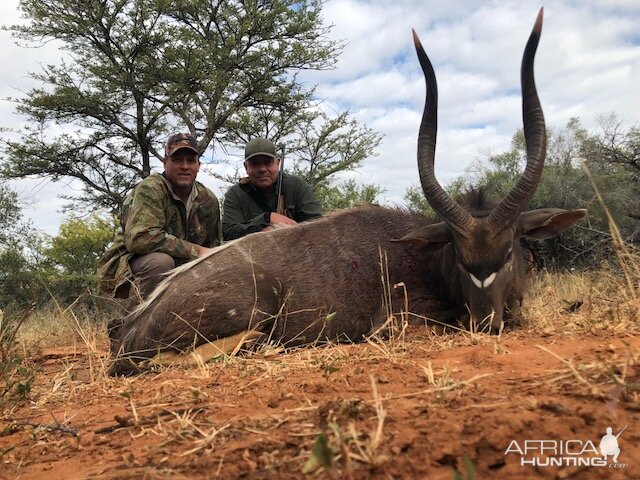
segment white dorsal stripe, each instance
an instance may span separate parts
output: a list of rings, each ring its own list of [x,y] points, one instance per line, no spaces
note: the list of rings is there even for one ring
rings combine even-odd
[[[482,281],[477,278],[473,274],[469,273],[469,275],[473,283],[476,287],[480,289],[484,288],[488,288],[494,281],[496,277],[497,272],[494,272]]]

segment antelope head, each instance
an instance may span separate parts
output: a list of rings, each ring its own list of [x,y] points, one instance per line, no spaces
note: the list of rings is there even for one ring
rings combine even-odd
[[[542,209],[524,212],[540,181],[546,153],[546,133],[543,113],[535,86],[533,63],[541,32],[543,13],[541,8],[523,55],[521,70],[522,106],[527,155],[526,167],[516,184],[496,206],[484,216],[473,215],[447,195],[434,176],[434,164],[437,129],[437,83],[432,65],[414,30],[413,36],[419,60],[426,82],[426,101],[418,137],[418,163],[421,185],[427,200],[443,221],[411,232],[400,240],[435,250],[447,245],[452,251],[454,268],[458,270],[460,293],[469,313],[471,322],[489,324],[494,331],[501,328],[507,295],[513,292],[513,286],[524,282],[523,258],[519,238],[523,236],[538,239],[549,238],[559,233],[586,214],[585,210]]]

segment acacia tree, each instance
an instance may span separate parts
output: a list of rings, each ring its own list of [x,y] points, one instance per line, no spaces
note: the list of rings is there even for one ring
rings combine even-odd
[[[42,305],[53,298],[64,303],[72,302],[80,295],[94,289],[95,279],[95,268],[98,258],[103,254],[114,235],[115,225],[113,219],[93,215],[87,219],[69,218],[61,225],[57,235],[50,237],[37,232],[23,217],[17,194],[7,187],[0,185],[0,309],[10,316],[34,301]]]
[[[17,195],[14,191],[3,185],[0,185],[0,248],[3,247],[10,246],[15,240],[14,236],[16,232],[16,226],[20,225],[22,216],[21,210],[18,204],[18,199]]]
[[[199,139],[200,151],[224,139],[227,121],[240,118],[246,109],[261,105],[276,107],[283,112],[296,112],[314,93],[297,82],[296,73],[305,69],[325,69],[333,66],[342,45],[327,38],[328,27],[323,26],[320,15],[322,3],[316,0],[251,0],[247,1],[219,0],[21,0],[20,7],[29,23],[9,27],[15,37],[26,42],[61,41],[68,58],[62,65],[45,67],[42,72],[33,74],[46,87],[33,89],[17,101],[17,110],[31,118],[31,125],[21,130],[18,141],[6,141],[0,174],[6,178],[48,177],[55,181],[70,177],[80,180],[85,188],[80,200],[85,206],[118,209],[127,191],[138,181],[150,173],[152,158],[162,159],[162,141],[172,129],[188,130]],[[49,127],[54,124],[64,132],[54,135]]]
[[[352,171],[360,167],[363,160],[374,155],[374,150],[379,144],[381,140],[381,135],[366,127],[360,128],[354,120],[350,120],[347,113],[343,113],[334,118],[329,118],[325,113],[321,113],[306,124],[296,125],[295,131],[297,140],[294,144],[292,149],[294,153],[295,163],[294,172],[305,177],[310,184],[315,187],[329,187],[331,178],[335,173],[343,171]]]
[[[411,211],[423,214],[429,219],[436,220],[439,218],[437,213],[433,209],[426,199],[422,187],[419,185],[412,185],[405,190],[404,199],[406,207]],[[444,189],[450,197],[456,199],[461,194],[465,187],[465,180],[461,177],[460,177],[450,182],[452,183],[443,186]]]
[[[358,185],[354,179],[350,179],[334,185],[316,187],[315,194],[325,211],[348,208],[364,204],[370,204],[378,201],[378,196],[386,191],[380,185],[370,184]]]
[[[94,214],[85,219],[70,217],[61,224],[57,235],[48,238],[43,253],[45,263],[41,271],[46,280],[48,293],[56,298],[59,302],[67,304],[77,299],[82,295],[96,290],[96,265],[99,259],[103,255],[113,238],[116,228],[114,218],[106,218]],[[84,304],[90,304],[95,300],[92,296],[87,296]]]
[[[348,111],[331,117],[312,103],[307,103],[305,108],[301,108],[293,115],[276,108],[263,105],[247,110],[228,123],[226,141],[231,144],[242,145],[255,136],[260,136],[271,139],[278,147],[285,158],[285,170],[302,177],[309,183],[318,199],[326,210],[349,207],[359,202],[373,203],[384,190],[380,186],[367,184],[358,186],[354,180],[335,182],[335,173],[353,171],[360,167],[365,159],[376,155],[375,150],[380,143],[382,135],[350,118]],[[214,175],[218,178],[229,183],[235,183],[244,174],[240,170],[231,175]]]
[[[634,243],[640,243],[640,128],[636,126],[626,129],[614,114],[601,118],[599,132],[591,135],[584,135],[584,140],[581,148],[582,156],[600,177],[612,178],[613,182],[621,177],[625,179],[625,188],[621,189],[619,185],[613,185],[614,189],[621,193],[613,201],[624,217],[620,221],[628,226],[633,225],[637,226],[631,238]],[[602,186],[606,189],[605,195],[609,192],[611,185],[607,184]]]
[[[22,210],[18,200],[18,195],[8,187],[0,185],[0,309],[11,314],[13,309],[21,307],[34,300],[34,287],[38,280],[32,271],[42,262],[40,252],[43,239],[23,217]]]

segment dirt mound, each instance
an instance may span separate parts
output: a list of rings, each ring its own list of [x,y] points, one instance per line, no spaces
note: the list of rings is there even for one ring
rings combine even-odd
[[[104,374],[106,352],[53,351],[40,355],[40,373],[29,402],[4,413],[0,438],[1,478],[49,479],[54,478],[208,478],[409,478],[452,479],[457,469],[461,478],[640,478],[640,394],[640,338],[628,335],[557,335],[532,337],[512,332],[499,338],[477,335],[430,336],[419,330],[407,333],[406,340],[254,354],[244,358],[228,358],[191,370],[172,368],[131,378],[109,379]],[[609,455],[604,463],[596,450],[608,426],[616,434],[626,425],[618,440],[620,453],[617,465]]]

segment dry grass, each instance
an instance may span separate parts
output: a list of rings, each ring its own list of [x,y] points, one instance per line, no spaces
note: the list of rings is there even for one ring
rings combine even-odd
[[[115,379],[106,376],[106,340],[103,327],[67,311],[38,316],[27,324],[20,338],[24,348],[46,353],[47,347],[83,353],[83,362],[89,362],[88,375],[79,377],[78,361],[62,359],[56,372],[39,381],[31,397],[32,408],[53,413],[43,420],[28,424],[16,423],[16,428],[32,429],[43,443],[64,436],[74,441],[75,408],[66,408],[92,396],[100,397],[115,412],[115,419],[96,430],[96,437],[122,438],[123,433],[144,443],[145,451],[125,456],[121,463],[129,469],[148,469],[147,457],[156,459],[158,469],[186,473],[181,465],[211,459],[210,478],[222,478],[232,463],[259,477],[274,478],[285,463],[312,478],[360,478],[368,472],[390,469],[397,452],[390,450],[394,419],[401,405],[419,404],[424,408],[490,412],[509,403],[500,398],[467,404],[488,378],[488,373],[461,373],[453,363],[414,361],[411,353],[417,349],[434,352],[464,346],[480,346],[482,351],[501,353],[502,343],[514,335],[557,335],[587,333],[606,336],[638,332],[637,302],[621,291],[626,283],[612,268],[597,272],[574,274],[541,274],[534,280],[523,311],[528,321],[525,327],[498,337],[480,333],[458,332],[439,335],[426,331],[415,335],[405,329],[404,312],[391,312],[386,327],[359,345],[345,344],[299,348],[265,346],[237,356],[220,355],[211,362],[187,369],[162,367],[141,376]],[[566,356],[545,345],[540,354],[560,359],[561,367],[531,381],[532,391],[563,392],[569,391],[608,402],[612,389],[627,401],[638,402],[638,390],[630,373],[638,369],[640,355],[629,351],[614,351],[607,358],[580,361]],[[423,383],[415,383],[409,392],[389,393],[386,387],[396,379],[381,377],[376,365],[398,365],[414,370]],[[351,396],[322,401],[304,400],[306,378],[312,386],[346,382]],[[256,418],[250,410],[224,418],[220,411],[235,409],[239,400],[260,394],[276,407]],[[300,379],[300,393],[269,399],[270,387],[293,377]],[[531,395],[531,411],[561,409],[563,404],[537,400],[538,395]],[[35,335],[43,329],[53,330],[54,323],[61,324],[56,335]],[[285,433],[289,441],[270,444],[272,436]],[[233,445],[254,445],[235,454]],[[233,405],[223,403],[219,398],[235,398]],[[583,304],[570,312],[566,311],[578,302]]]
[[[400,312],[388,312],[387,322],[375,333],[366,339],[367,348],[352,349],[348,344],[294,348],[264,345],[254,351],[240,352],[239,356],[221,355],[188,371],[187,375],[199,379],[216,377],[229,368],[237,369],[240,375],[251,379],[247,386],[266,381],[299,369],[321,370],[328,377],[345,365],[351,365],[359,361],[383,360],[387,362],[411,363],[406,351],[411,347],[432,351],[444,350],[467,345],[491,345],[498,354],[501,350],[501,336],[454,329],[453,333],[440,334],[426,329],[416,337],[406,334],[408,313],[404,309]],[[606,267],[597,271],[573,273],[540,273],[533,279],[523,307],[524,328],[520,327],[516,332],[537,335],[558,335],[579,333],[625,335],[636,334],[640,329],[640,299],[634,292],[629,293],[630,285],[638,285],[638,279],[622,273],[618,269]],[[52,349],[63,348],[67,355],[83,354],[90,364],[90,383],[97,382],[110,386],[115,381],[106,377],[107,357],[106,318],[96,319],[91,314],[79,315],[73,309],[54,308],[37,312],[20,328],[19,343],[28,357],[35,358]],[[60,396],[66,380],[73,381],[72,368],[61,371],[50,380],[50,392],[39,399],[39,404]],[[444,386],[434,384],[432,375],[427,374],[432,386]],[[160,367],[156,372],[161,376],[164,369]]]
[[[430,351],[440,351],[468,345],[488,345],[500,352],[501,338],[483,333],[463,332],[439,335],[427,332],[416,339],[406,335],[404,323],[398,322],[401,315],[391,316],[383,329],[366,340],[368,348],[351,348],[348,344],[306,347],[290,349],[265,345],[256,351],[244,352],[239,356],[220,355],[213,361],[185,371],[185,375],[196,380],[224,378],[225,374],[232,371],[247,381],[240,391],[255,385],[266,385],[290,374],[304,375],[303,371],[321,372],[328,378],[342,369],[361,363],[380,361],[402,364],[413,363],[407,351],[414,347]],[[556,335],[582,333],[624,335],[638,333],[638,302],[621,293],[625,281],[617,276],[614,271],[607,269],[602,271],[572,274],[542,273],[535,279],[525,305],[526,333],[534,335]],[[89,378],[76,379],[71,363],[62,359],[62,369],[48,380],[48,387],[42,390],[35,403],[42,406],[70,399],[75,392],[97,387],[105,392],[115,388],[122,392],[128,384],[136,384],[136,379],[114,380],[107,377],[106,339],[102,322],[96,324],[94,319],[80,318],[71,310],[59,312],[39,312],[24,325],[19,338],[23,349],[33,358],[46,353],[50,349],[65,351],[70,360],[76,355],[82,355],[89,364]],[[464,386],[467,379],[452,379],[450,369],[445,365],[434,371],[433,366],[415,365],[425,372],[429,385],[421,394],[431,392],[440,397],[449,389]],[[165,368],[159,368],[156,373],[160,382]]]
[[[241,464],[249,476],[274,478],[284,463],[292,464],[295,471],[317,478],[364,478],[362,471],[382,471],[403,454],[391,432],[403,423],[395,417],[437,412],[452,409],[460,416],[478,411],[489,416],[496,409],[516,410],[519,406],[511,402],[514,391],[529,401],[529,411],[550,411],[568,418],[572,411],[563,404],[572,398],[595,399],[606,406],[612,418],[622,413],[625,404],[640,405],[640,354],[619,339],[640,334],[640,254],[622,242],[612,221],[611,230],[617,256],[611,264],[592,271],[568,273],[539,272],[532,280],[522,308],[523,323],[513,331],[494,335],[457,328],[410,330],[407,325],[413,316],[404,284],[390,285],[385,253],[379,252],[386,321],[360,345],[339,344],[292,348],[263,344],[256,349],[219,355],[192,368],[159,367],[141,376],[114,379],[105,375],[109,364],[106,327],[107,315],[53,305],[30,315],[18,332],[18,345],[24,358],[48,372],[38,377],[28,397],[29,405],[20,411],[24,418],[15,417],[16,408],[2,413],[9,430],[28,429],[39,443],[58,442],[60,434],[80,442],[75,417],[85,415],[84,424],[91,424],[83,407],[98,409],[107,404],[110,412],[91,433],[98,437],[143,439],[146,450],[127,454],[121,463],[128,469],[142,468],[146,478],[153,478],[150,463],[179,479],[183,462],[199,463],[212,458],[206,477],[220,479],[229,463]],[[520,379],[507,368],[505,373],[486,365],[487,357],[508,356],[507,340],[531,337],[539,338],[592,335],[605,344],[602,351],[577,354],[573,358],[551,344],[537,345],[540,355],[553,361],[539,376]],[[479,347],[476,361],[455,357],[458,347]],[[404,292],[405,302],[400,312],[391,311],[392,296]],[[452,350],[446,361],[431,361],[430,353]],[[487,384],[498,390],[503,382],[513,381],[504,392],[486,391]],[[296,392],[275,388],[279,384],[295,385]],[[264,402],[259,415],[253,415],[252,405]],[[340,383],[342,395],[334,396],[331,386]],[[499,425],[515,420],[501,416]],[[11,451],[0,449],[0,460]],[[396,371],[410,378],[393,378]],[[442,421],[450,432],[454,423]],[[615,337],[618,347],[606,345]],[[474,368],[460,369],[465,361]],[[427,353],[416,360],[414,352]],[[437,413],[428,421],[438,422]]]
[[[411,306],[406,304],[400,312],[387,311],[387,322],[361,345],[342,344],[293,348],[265,344],[254,350],[215,357],[212,361],[182,370],[177,381],[176,368],[161,367],[138,377],[114,379],[106,376],[107,356],[106,320],[56,307],[36,313],[20,328],[20,347],[33,358],[46,358],[52,348],[59,355],[55,372],[40,379],[31,396],[31,408],[47,412],[65,410],[63,415],[52,414],[40,423],[15,423],[15,428],[34,428],[40,438],[56,434],[75,435],[73,414],[67,414],[66,405],[76,405],[78,400],[97,395],[119,412],[114,422],[95,431],[99,435],[109,435],[124,429],[134,438],[144,437],[150,454],[162,457],[158,468],[179,469],[180,463],[209,456],[218,463],[210,475],[217,478],[229,462],[244,462],[247,472],[276,471],[283,463],[276,447],[262,451],[258,457],[246,450],[241,459],[229,459],[220,453],[230,444],[254,444],[256,437],[268,442],[270,432],[286,430],[288,437],[302,446],[287,453],[286,460],[314,478],[354,478],[355,471],[383,469],[392,461],[387,430],[400,404],[419,401],[425,409],[459,404],[479,389],[491,373],[463,374],[449,363],[416,362],[411,355],[417,350],[434,352],[472,346],[498,354],[507,353],[504,341],[514,336],[596,335],[603,338],[637,335],[640,330],[639,275],[640,256],[624,254],[625,269],[617,265],[589,272],[569,273],[539,273],[532,281],[523,308],[524,324],[513,332],[496,335],[454,329],[445,334],[426,329],[418,332],[406,330]],[[541,354],[559,360],[561,367],[529,382],[532,391],[567,392],[612,403],[612,395],[629,402],[640,403],[637,371],[640,365],[640,355],[632,350],[612,350],[606,355],[584,361],[569,358],[547,345],[539,347]],[[321,401],[302,400],[297,392],[295,407],[277,407],[270,415],[253,419],[250,412],[221,421],[213,416],[222,409],[238,407],[218,401],[232,389],[238,400],[257,391],[268,397],[269,387],[293,376],[316,386],[318,377],[345,383],[353,397]],[[422,383],[415,383],[410,391],[393,394],[384,391],[388,379],[368,373],[378,365],[401,366],[415,371]],[[508,405],[508,398],[459,406],[461,412],[484,408],[488,411]],[[532,394],[530,409],[562,410],[562,404],[541,403]],[[123,460],[129,469],[141,467],[133,454]],[[285,395],[268,401],[286,406],[289,398]],[[403,289],[404,285],[388,286],[387,295],[394,289]],[[78,368],[77,356],[81,357],[85,368]],[[614,401],[610,409],[619,408]]]
[[[65,308],[53,303],[33,313],[30,317],[21,327],[18,334],[18,339],[23,346],[33,352],[45,348],[49,349],[63,346],[65,349],[82,350],[89,349],[93,351],[103,350],[107,342],[106,333],[106,324],[109,314],[84,310],[75,311],[73,306]]]
[[[617,270],[611,267],[604,267],[598,270],[573,273],[540,273],[533,281],[523,308],[527,333],[544,334],[606,333],[617,334],[628,334],[637,333],[640,328],[640,298],[630,291],[626,278]],[[635,279],[636,284],[640,277]]]
[[[558,359],[564,367],[558,370],[549,372],[544,380],[547,386],[556,390],[570,388],[583,395],[603,399],[612,399],[612,394],[616,402],[621,396],[632,403],[640,404],[640,385],[635,377],[637,371],[640,366],[640,354],[629,347],[618,351],[611,346],[607,348],[606,356],[595,361],[585,362],[578,362],[570,358],[565,358],[560,354],[547,347],[538,345],[540,350]]]

